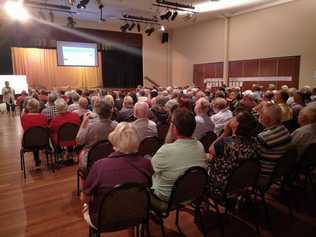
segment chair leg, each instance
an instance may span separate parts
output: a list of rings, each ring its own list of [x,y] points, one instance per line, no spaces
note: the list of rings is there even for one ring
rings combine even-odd
[[[78,169],[77,172],[77,196],[80,196],[80,177]]]
[[[219,226],[220,226],[221,236],[224,237],[224,227],[223,222],[220,211],[219,210],[218,204],[215,202],[213,203],[215,203],[215,207],[217,215]]]
[[[24,167],[23,168],[22,156],[23,152],[24,151],[20,150],[20,159],[21,171],[23,171]]]
[[[289,196],[288,193],[287,194],[284,187],[285,185],[286,184],[282,183],[280,188],[281,196],[283,196],[285,200],[287,206],[290,214],[291,216],[291,220],[295,219],[294,218],[294,214],[292,208],[291,201]]]
[[[89,237],[101,237],[100,233],[96,230],[91,227],[89,227]]]
[[[150,231],[149,224],[149,220],[147,220],[146,225],[145,223],[147,237],[150,237]]]
[[[269,210],[267,204],[265,200],[265,196],[263,192],[261,190],[260,193],[263,205],[265,211],[266,221],[267,224],[269,229],[270,229],[271,231],[272,227],[270,219]]]
[[[164,224],[163,220],[161,216],[158,216],[159,220],[160,228],[161,228],[161,232],[163,237],[166,237],[165,229],[164,228]]]
[[[179,225],[179,218],[180,208],[177,208],[176,211],[176,223],[175,223],[178,230],[180,234],[184,235],[184,234],[181,229]]]
[[[255,222],[255,226],[257,234],[260,235],[260,231],[257,218],[256,211],[256,203],[254,199],[253,200],[250,194],[249,199],[251,206],[251,213],[253,217]]]
[[[21,155],[21,162],[23,169],[24,179],[26,179],[26,173],[25,162],[24,153],[22,150]]]
[[[203,237],[207,237],[207,231],[205,227],[205,223],[202,217],[201,206],[199,205],[200,206],[196,206],[195,209],[195,222],[197,225],[200,224],[200,228],[203,235]],[[201,223],[198,223],[198,219],[199,221]]]
[[[52,151],[49,151],[49,154],[51,162],[51,167],[54,174],[55,172],[55,163],[53,157]]]
[[[312,188],[313,193],[316,200],[316,188],[313,183],[312,177],[310,173],[310,171],[307,176],[308,176],[308,179]]]
[[[139,237],[139,225],[137,225],[136,228],[136,237]],[[135,231],[135,230],[134,229],[134,231]]]

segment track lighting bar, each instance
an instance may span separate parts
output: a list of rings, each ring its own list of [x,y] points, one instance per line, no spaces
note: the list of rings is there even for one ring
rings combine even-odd
[[[136,16],[132,15],[124,14],[123,17],[124,20],[136,21],[140,21],[148,23],[154,23],[152,24],[158,23],[158,19],[154,18],[148,18],[140,16]]]
[[[164,5],[166,7],[170,6],[184,9],[194,10],[195,8],[194,6],[190,4],[186,4],[182,3],[174,2],[163,0],[156,0],[156,3],[162,5]]]

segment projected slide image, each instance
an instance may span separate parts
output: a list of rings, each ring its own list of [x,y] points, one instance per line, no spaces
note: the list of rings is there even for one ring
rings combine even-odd
[[[86,66],[94,66],[97,64],[95,60],[95,48],[72,47],[65,46],[62,47],[64,65],[75,66],[85,65]]]

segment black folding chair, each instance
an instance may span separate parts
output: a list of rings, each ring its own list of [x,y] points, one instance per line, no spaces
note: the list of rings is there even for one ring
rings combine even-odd
[[[216,211],[221,231],[221,235],[224,236],[224,227],[222,218],[219,209],[219,205],[225,208],[225,216],[231,211],[233,206],[232,204],[240,197],[246,197],[250,201],[254,208],[254,204],[252,201],[251,195],[255,189],[256,184],[260,168],[259,162],[255,159],[247,159],[240,162],[239,166],[232,171],[228,179],[227,178],[227,183],[222,192],[215,192],[212,190],[210,190],[207,196],[213,202],[208,202]],[[257,222],[254,209],[253,216],[255,220],[256,230],[259,233],[259,228]]]
[[[316,188],[312,178],[312,173],[316,168],[316,160],[315,156],[316,152],[316,143],[311,143],[313,144],[308,145],[303,154],[303,155],[297,165],[297,169],[296,174],[297,172],[297,179],[301,174],[304,178],[305,180],[305,189],[306,187],[306,183],[309,182],[312,188],[315,198],[316,200]]]
[[[146,137],[141,143],[138,150],[139,154],[143,155],[147,155],[154,156],[154,155],[158,150],[161,146],[162,144],[160,140],[156,137]]]
[[[281,124],[284,125],[291,133],[298,128],[299,128],[299,125],[296,119],[293,119],[285,121]]]
[[[115,187],[109,192],[108,192],[101,197],[101,203],[98,208],[98,215],[94,221],[92,218],[92,222],[96,229],[92,227],[89,228],[89,237],[100,237],[100,233],[113,232],[136,227],[137,232],[137,236],[139,236],[139,227],[141,224],[141,236],[144,236],[144,227],[146,227],[147,236],[150,236],[149,225],[149,214],[150,198],[146,187],[140,184],[132,183],[126,183]],[[98,195],[102,195],[102,192],[98,192],[97,196]],[[90,203],[90,207],[95,204]]]
[[[50,165],[54,173],[54,165],[52,159],[52,152],[49,141],[49,133],[48,128],[46,128],[38,126],[35,126],[30,128],[24,132],[22,142],[22,146],[20,150],[21,168],[24,174],[24,178],[26,178],[26,171],[25,164],[24,153],[29,152],[44,150],[46,155],[48,169]],[[51,162],[48,161],[51,160]]]
[[[164,142],[165,139],[169,129],[169,123],[165,122],[161,122],[157,124],[158,139],[162,142]]]
[[[217,135],[214,132],[210,131],[211,132],[207,132],[200,140],[200,141],[202,144],[206,153],[210,152],[209,151],[209,148],[212,143],[217,139]]]
[[[257,198],[257,193],[261,199],[264,208],[267,226],[271,229],[272,228],[268,206],[266,202],[265,195],[270,189],[273,183],[280,186],[281,195],[286,199],[286,204],[289,210],[291,217],[294,218],[294,216],[291,205],[290,199],[289,192],[293,187],[292,185],[295,180],[295,175],[297,154],[297,150],[293,146],[279,159],[273,162],[275,163],[273,170],[270,174],[265,174],[261,170],[256,187],[256,194],[255,198]],[[268,162],[273,163],[272,160]]]
[[[180,209],[189,204],[195,203],[194,207],[197,215],[200,215],[200,209],[199,204],[202,199],[205,190],[207,186],[208,181],[208,177],[207,173],[205,169],[201,167],[191,167],[181,176],[177,179],[172,189],[171,195],[168,201],[163,200],[154,194],[151,194],[151,208],[154,212],[158,218],[158,221],[160,225],[163,237],[167,236],[166,235],[163,223],[163,219],[168,217],[171,211],[176,210],[176,225],[179,232],[182,233],[179,224],[179,215]],[[202,234],[206,237],[206,232]],[[202,228],[203,233],[205,228]]]
[[[55,160],[57,160],[57,157],[63,152],[64,148],[68,148],[72,147],[72,148],[76,146],[76,137],[80,126],[76,124],[72,123],[64,123],[59,129],[57,137],[57,144],[54,144],[55,150]],[[58,147],[56,150],[56,146]]]
[[[87,167],[86,169],[80,168],[77,171],[77,194],[79,197],[80,193],[80,177],[84,179],[88,176],[89,171],[92,166],[97,160],[108,157],[114,150],[112,145],[109,141],[105,140],[104,140],[97,142],[89,151],[87,157]]]

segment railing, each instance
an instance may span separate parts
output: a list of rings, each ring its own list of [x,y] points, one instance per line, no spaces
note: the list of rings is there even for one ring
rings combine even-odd
[[[159,84],[158,84],[150,78],[147,76],[145,76],[144,79],[145,80],[151,83],[153,86],[158,87],[159,87]]]

